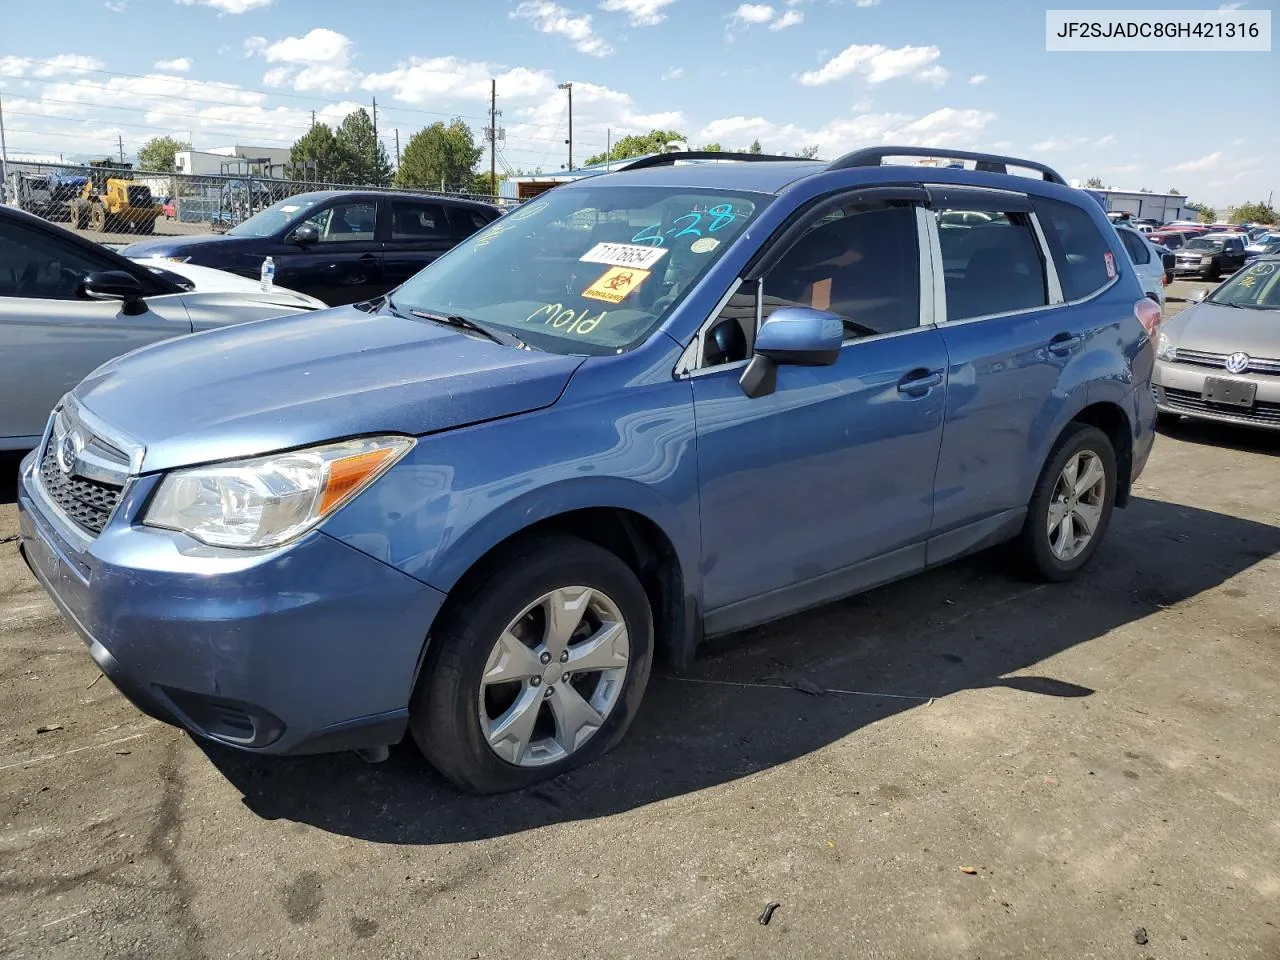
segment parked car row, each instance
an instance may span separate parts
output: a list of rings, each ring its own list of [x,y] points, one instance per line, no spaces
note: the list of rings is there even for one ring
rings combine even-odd
[[[832,163],[771,157],[688,166],[667,154],[553,189],[492,223],[487,212],[394,196],[293,198],[216,240],[128,248],[128,254],[212,260],[253,278],[263,257],[277,258],[281,283],[324,290],[346,306],[203,332],[144,347],[99,367],[60,399],[19,476],[20,549],[35,575],[82,634],[100,670],[142,710],[206,738],[259,755],[357,749],[376,760],[407,733],[454,784],[479,793],[520,788],[594,759],[620,740],[639,708],[656,654],[686,663],[701,641],[879,585],[1000,542],[1014,541],[1028,576],[1056,582],[1074,577],[1094,556],[1151,452],[1156,408],[1150,382],[1161,315],[1099,205],[1043,164],[984,154],[955,154],[978,169],[885,164],[889,158],[936,156],[938,148],[861,149]],[[57,274],[57,309],[102,307],[104,324],[146,316],[164,296],[186,297],[162,270],[76,248],[83,261],[50,253],[34,272]],[[382,246],[404,233],[454,249],[420,273]],[[25,260],[10,270],[11,293],[31,294]],[[324,256],[328,245],[363,244],[353,261]],[[1035,170],[1042,180],[1007,174],[1009,165]]]

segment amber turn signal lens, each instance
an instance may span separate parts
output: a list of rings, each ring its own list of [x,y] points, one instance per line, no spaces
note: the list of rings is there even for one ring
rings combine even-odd
[[[354,491],[359,489],[370,476],[375,473],[390,459],[400,452],[394,449],[378,449],[335,460],[329,464],[327,480],[318,510],[319,515],[325,515]]]

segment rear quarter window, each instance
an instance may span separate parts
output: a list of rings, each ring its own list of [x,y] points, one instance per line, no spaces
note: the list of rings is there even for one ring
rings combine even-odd
[[[1110,246],[1093,220],[1086,211],[1070,203],[1034,196],[1032,202],[1049,245],[1065,299],[1069,301],[1087,297],[1108,284],[1111,278],[1107,269],[1106,255],[1112,252]]]

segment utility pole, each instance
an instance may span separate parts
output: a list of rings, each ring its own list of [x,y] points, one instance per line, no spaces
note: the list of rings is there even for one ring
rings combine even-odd
[[[123,165],[124,161],[124,153],[123,148],[122,135],[118,135],[118,143],[120,163]]]
[[[399,132],[397,127],[394,131],[395,137],[395,146],[396,166],[398,171],[400,164],[400,151]]]
[[[372,123],[374,140],[377,141],[377,111],[376,96],[372,100]]]
[[[311,112],[311,127],[314,127],[316,123],[316,113],[314,109]]]
[[[3,107],[2,98],[0,98],[0,204],[4,203],[6,198],[7,184],[7,147],[5,139],[3,116]]]
[[[490,185],[494,196],[497,197],[496,168],[496,79],[491,79],[491,102],[489,135],[491,151],[490,176],[491,174]]]
[[[558,85],[558,89],[567,90],[568,98],[568,138],[565,143],[568,144],[568,170],[573,170],[573,131],[572,82],[566,82]]]
[[[611,128],[607,128],[606,135],[606,140],[607,144],[606,151],[606,172],[611,172]]]

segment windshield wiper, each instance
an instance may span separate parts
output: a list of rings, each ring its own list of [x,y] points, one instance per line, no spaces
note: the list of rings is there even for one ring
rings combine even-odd
[[[521,349],[529,349],[528,345],[516,335],[503,330],[498,330],[482,324],[466,316],[455,314],[445,314],[415,309],[409,311],[410,316],[477,333],[498,344],[517,347]],[[389,305],[395,310],[394,305],[388,300]]]

